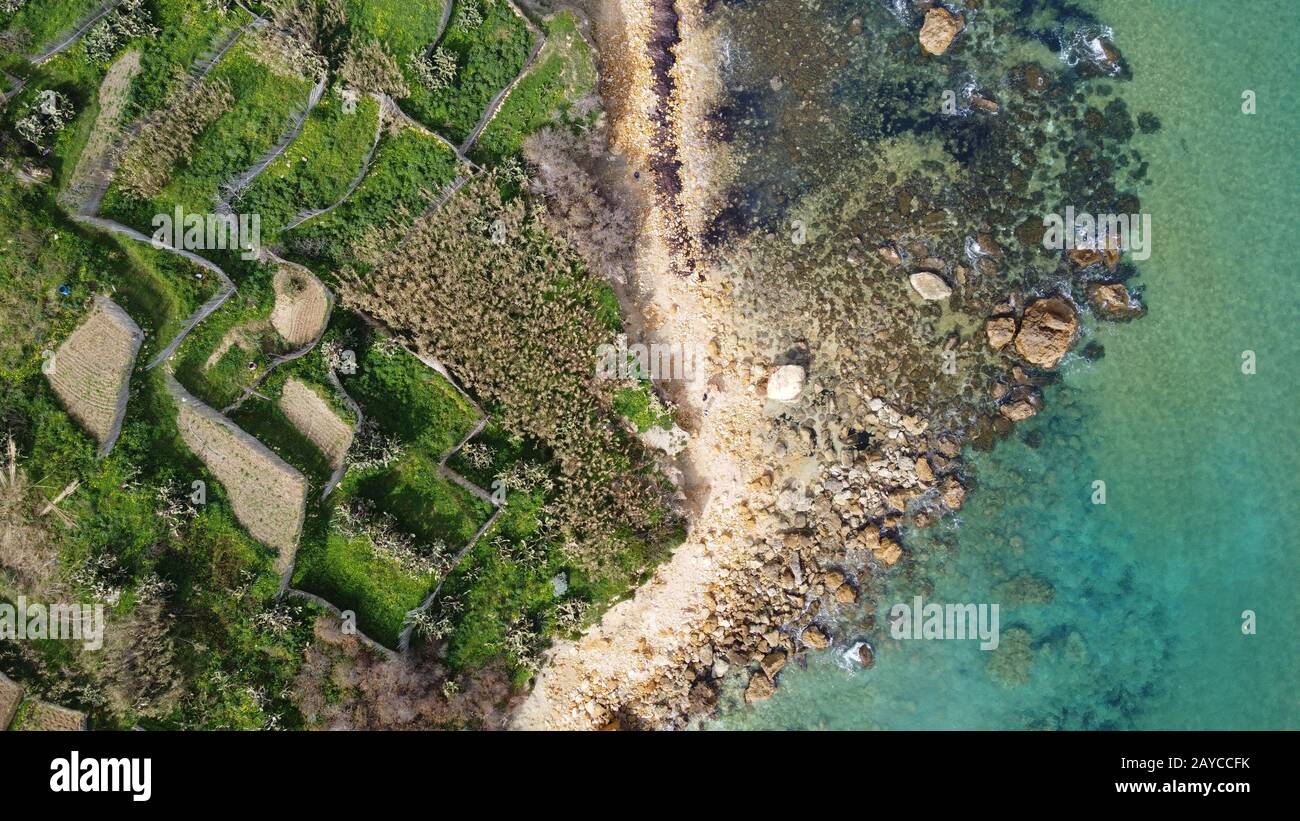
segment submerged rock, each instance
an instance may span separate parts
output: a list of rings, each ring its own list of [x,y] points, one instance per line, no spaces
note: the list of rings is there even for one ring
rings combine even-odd
[[[1069,351],[1077,337],[1078,321],[1074,307],[1066,300],[1059,297],[1038,299],[1027,307],[1022,318],[1020,329],[1015,338],[1015,349],[1020,356],[1033,365],[1045,369],[1054,368]]]
[[[798,399],[804,387],[805,379],[805,373],[803,368],[797,365],[785,365],[778,368],[769,378],[767,386],[767,397],[772,400],[784,402],[792,402]]]
[[[963,27],[963,19],[960,14],[955,14],[941,7],[936,7],[927,11],[919,37],[920,45],[926,53],[937,56],[945,52],[957,34]]]
[[[775,685],[765,673],[756,672],[751,676],[743,697],[748,704],[769,699],[775,694]]]
[[[1004,686],[1012,687],[1028,683],[1033,659],[1032,638],[1028,631],[1022,628],[1016,627],[1002,632],[998,647],[990,652],[986,668],[992,678]]]
[[[909,279],[911,286],[924,300],[931,301],[944,299],[952,295],[952,289],[944,279],[937,274],[927,271],[921,271],[911,275]]]

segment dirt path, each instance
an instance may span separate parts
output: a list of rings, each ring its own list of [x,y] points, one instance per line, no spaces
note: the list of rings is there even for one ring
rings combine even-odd
[[[140,70],[141,50],[132,48],[115,61],[106,72],[98,93],[99,109],[89,137],[79,157],[69,182],[59,196],[60,204],[69,211],[86,215],[95,213],[112,179],[115,168],[128,92],[132,81]]]
[[[119,5],[123,0],[109,0],[81,21],[66,37],[52,45],[39,54],[30,58],[30,62],[35,65],[39,65],[58,55],[70,47],[92,26],[100,19]]]

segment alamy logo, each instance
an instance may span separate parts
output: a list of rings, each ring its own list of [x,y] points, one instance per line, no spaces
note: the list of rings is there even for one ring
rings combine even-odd
[[[85,650],[94,651],[102,648],[105,622],[103,604],[54,604],[28,603],[25,596],[19,595],[16,606],[6,603],[0,603],[0,640],[30,640],[47,639],[83,641]]]
[[[1147,260],[1151,253],[1151,214],[1093,214],[1086,212],[1076,212],[1073,206],[1067,206],[1064,216],[1052,212],[1043,217],[1044,234],[1042,241],[1044,248],[1051,250],[1077,250],[1130,252],[1134,260]]]
[[[925,604],[921,596],[915,596],[911,605],[897,602],[889,611],[890,632],[893,638],[900,640],[922,639],[927,640],[949,639],[953,640],[980,639],[980,650],[995,650],[999,644],[999,604],[941,604],[933,603]]]
[[[154,216],[151,223],[155,230],[152,236],[152,245],[159,250],[169,247],[179,250],[197,251],[210,250],[238,250],[243,260],[256,260],[260,254],[260,214],[246,214],[186,213],[181,206],[176,206],[173,214],[160,213]]]
[[[52,792],[123,792],[132,794],[132,800],[138,802],[148,801],[151,797],[151,759],[125,758],[81,758],[79,752],[74,749],[68,758],[55,758],[51,763],[50,788]]]
[[[629,345],[621,337],[616,344],[601,344],[596,351],[596,377],[607,379],[637,379],[694,381],[696,373],[697,358],[694,352],[679,344],[654,343],[649,345],[639,343]]]

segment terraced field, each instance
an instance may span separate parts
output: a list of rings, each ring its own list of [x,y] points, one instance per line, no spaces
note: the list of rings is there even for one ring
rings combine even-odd
[[[458,145],[467,138],[494,97],[509,85],[523,69],[534,44],[534,37],[525,20],[504,0],[456,0],[449,27],[438,46],[455,58],[456,67],[454,79],[442,89],[431,90],[417,81],[411,85],[411,95],[403,101],[403,108],[413,117]],[[473,3],[480,11],[482,21],[474,26],[460,24],[461,7]]]
[[[234,514],[253,537],[277,551],[274,572],[285,573],[292,567],[306,507],[307,481],[300,473],[216,411],[198,401],[173,380],[169,380],[169,391],[177,403],[177,427],[183,440],[222,484],[228,494]]]
[[[500,660],[506,628],[524,612],[544,626],[555,597],[549,579],[565,571],[579,595],[610,598],[552,552],[536,567],[500,554],[506,542],[536,541],[545,491],[511,489],[508,511],[488,498],[495,481],[522,468],[546,477],[553,457],[493,424],[435,360],[423,361],[356,313],[334,306],[326,286],[374,269],[468,180],[517,155],[523,138],[543,125],[580,126],[591,118],[573,103],[591,88],[591,54],[567,14],[546,23],[547,46],[521,77],[535,46],[535,30],[503,0],[462,0],[452,7],[407,0],[347,0],[346,34],[374,38],[392,56],[411,94],[345,94],[332,53],[328,78],[301,76],[265,52],[264,24],[239,5],[217,14],[205,0],[148,0],[157,34],[124,41],[94,59],[80,38],[38,68],[2,62],[19,109],[53,85],[76,101],[73,118],[42,150],[28,148],[12,165],[21,182],[0,192],[0,225],[18,240],[14,259],[0,259],[0,305],[17,341],[1,347],[5,418],[38,420],[21,434],[34,471],[55,481],[83,480],[58,512],[74,523],[63,558],[86,579],[94,561],[127,603],[150,573],[167,580],[172,636],[207,653],[182,652],[176,662],[188,698],[168,713],[86,703],[94,726],[249,727],[302,722],[288,698],[311,620],[325,609],[310,603],[281,634],[257,620],[285,604],[280,582],[356,613],[360,629],[389,648],[406,652],[418,614],[449,618],[446,636],[458,670]],[[224,207],[260,217],[264,253],[257,260],[195,247],[202,259],[148,243],[157,214],[206,214]],[[29,2],[23,26],[52,30],[93,3]],[[436,91],[423,86],[413,58],[437,48],[455,59],[454,78]],[[20,711],[21,724],[72,723],[77,714],[49,712],[30,697]],[[41,342],[65,338],[49,387],[38,370]],[[97,460],[74,420],[105,445],[123,425],[116,449]],[[195,476],[212,484],[206,504],[185,501]],[[77,217],[69,223],[45,194],[43,178]],[[430,598],[440,589],[467,609],[459,616]],[[45,220],[37,226],[11,219],[10,206]],[[132,354],[158,369],[133,368],[128,321],[137,326]],[[486,459],[459,451],[466,440],[491,452]],[[308,266],[316,276],[277,259],[276,252]],[[0,114],[0,128],[13,128],[13,109]],[[77,313],[93,299],[97,310],[87,321]],[[24,679],[30,690],[47,696],[40,681]]]
[[[380,104],[373,96],[359,96],[351,104],[335,91],[324,96],[308,117],[300,134],[231,205],[237,212],[260,214],[263,243],[273,244],[283,229],[291,225],[300,215],[329,208],[346,195],[375,148],[379,134]]]
[[[275,302],[270,317],[271,326],[286,342],[295,347],[304,346],[321,335],[328,320],[331,302],[330,296],[321,282],[307,270],[289,265],[281,265],[276,268],[273,280]]]
[[[248,169],[273,148],[289,132],[307,105],[313,82],[303,77],[286,76],[264,63],[247,41],[241,41],[222,57],[204,82],[212,86],[220,85],[229,95],[231,105],[195,136],[191,147],[179,155],[172,166],[153,170],[165,179],[158,193],[145,197],[131,194],[119,178],[103,200],[103,214],[133,227],[152,232],[154,214],[173,214],[177,206],[187,213],[210,214],[220,200],[221,186]],[[166,129],[176,118],[190,116],[180,109],[157,114]],[[131,168],[126,162],[118,174],[128,174]]]
[[[303,223],[281,237],[289,257],[324,275],[345,266],[365,269],[374,265],[384,252],[398,241],[410,226],[464,170],[453,149],[443,141],[414,127],[405,127],[383,135],[368,173],[356,190],[340,205],[328,213]]]
[[[111,449],[119,431],[126,408],[131,374],[143,338],[141,330],[125,312],[110,300],[99,296],[86,320],[58,348],[46,371],[51,386],[69,412],[98,442],[101,454]]]
[[[496,165],[518,153],[526,136],[547,125],[561,125],[589,120],[591,111],[575,109],[575,104],[594,91],[596,75],[592,51],[578,31],[572,14],[566,12],[555,15],[546,25],[546,42],[533,65],[511,91],[468,153],[475,162],[486,165]]]
[[[300,380],[289,378],[286,382],[279,398],[278,407],[285,417],[327,457],[332,467],[340,467],[353,439],[353,427],[340,418],[315,389]]]

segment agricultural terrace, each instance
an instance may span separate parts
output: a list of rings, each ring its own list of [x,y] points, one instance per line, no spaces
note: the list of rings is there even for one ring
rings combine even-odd
[[[0,11],[0,30],[14,39],[17,50],[34,55],[73,32],[76,27],[100,7],[100,0],[31,0],[11,10]]]
[[[331,306],[331,299],[323,284],[306,269],[288,264],[276,266],[273,282],[275,301],[270,317],[271,326],[288,344],[298,347],[310,343],[321,335],[327,323]]]
[[[338,424],[347,427],[349,444],[358,419],[345,398],[335,386],[323,350],[336,348],[339,326],[350,324],[340,312],[335,312],[331,325],[318,343],[300,357],[286,360],[265,375],[264,379],[229,414],[234,422],[308,477],[315,497],[317,487],[323,487],[334,474],[339,464]],[[315,410],[306,419],[301,415],[307,407],[302,398],[294,400],[291,388],[290,400],[284,400],[284,391],[290,381],[315,395],[325,406],[318,417]],[[325,421],[325,412],[338,422]]]
[[[323,276],[345,266],[366,271],[375,265],[389,249],[399,241],[418,217],[439,200],[462,171],[461,164],[452,148],[436,137],[413,127],[395,125],[383,134],[368,173],[353,193],[332,211],[305,222],[281,236],[287,255]]]
[[[127,314],[110,300],[97,296],[89,316],[59,347],[45,370],[51,386],[69,412],[99,443],[101,452],[111,449],[119,431],[126,408],[131,375],[142,340],[142,331]]]
[[[613,339],[619,319],[607,285],[589,271],[571,247],[551,234],[524,198],[502,201],[499,175],[490,171],[474,178],[437,213],[421,221],[380,269],[342,284],[341,297],[433,353],[474,392],[500,429],[554,456],[548,465],[530,465],[526,459],[508,472],[507,483],[529,499],[508,498],[503,514],[449,580],[435,605],[434,619],[462,631],[458,646],[479,648],[454,656],[469,664],[489,653],[508,653],[525,676],[549,636],[565,632],[595,613],[643,579],[682,537],[680,524],[667,508],[668,487],[642,444],[626,428],[614,403],[614,386],[591,379],[592,351]],[[566,567],[567,592],[546,594],[518,586],[516,573],[546,572]],[[504,226],[504,242],[493,238],[492,225]]]
[[[465,140],[497,94],[506,88],[524,68],[535,39],[523,17],[505,0],[456,0],[448,29],[434,51],[434,77],[417,77],[410,85],[410,96],[402,101],[404,111],[458,145]],[[439,72],[437,53],[446,54],[447,68]]]
[[[240,283],[237,291],[187,336],[171,359],[177,378],[188,390],[213,407],[224,408],[235,402],[274,364],[277,356],[289,352],[292,346],[277,333],[270,320],[277,300],[274,286],[275,268],[268,265],[258,265]]]
[[[358,95],[350,103],[337,89],[324,95],[308,117],[301,132],[231,205],[236,212],[260,214],[262,241],[266,244],[274,243],[280,232],[303,214],[326,210],[345,197],[363,172],[379,137],[380,103],[371,95]]]
[[[307,483],[302,475],[251,436],[238,428],[225,417],[188,394],[180,384],[170,379],[168,388],[178,404],[177,427],[183,440],[222,484],[228,494],[234,515],[253,537],[277,551],[274,567],[276,573],[286,573],[292,565],[302,524],[306,501]]]
[[[187,213],[209,214],[217,206],[222,186],[256,163],[285,137],[306,108],[313,81],[263,57],[263,51],[247,36],[229,50],[197,86],[176,85],[162,109],[152,113],[123,153],[115,183],[106,196],[101,209],[105,215],[150,234],[154,214],[173,214],[177,205]]]
[[[562,12],[545,22],[546,41],[535,63],[508,95],[469,152],[475,162],[485,165],[495,165],[517,155],[526,136],[545,126],[584,124],[592,119],[595,101],[591,96],[594,92],[596,73],[591,48],[578,31],[572,13]]]
[[[336,468],[341,465],[353,438],[353,427],[338,416],[320,394],[312,386],[291,377],[285,383],[279,398],[278,407],[291,424],[305,436],[326,456],[331,466]]]
[[[356,352],[356,373],[338,375],[347,392],[359,405],[367,422],[351,449],[348,472],[315,526],[310,520],[295,570],[294,586],[321,596],[342,608],[355,610],[361,630],[387,646],[396,647],[408,611],[416,609],[449,569],[454,558],[492,514],[492,504],[450,479],[441,467],[442,457],[472,431],[478,420],[474,407],[442,376],[377,331],[357,323],[341,341]]]

